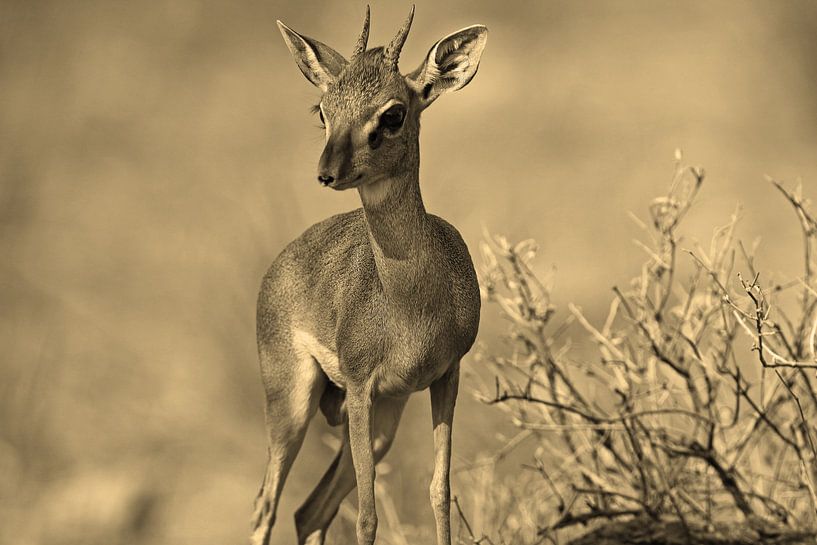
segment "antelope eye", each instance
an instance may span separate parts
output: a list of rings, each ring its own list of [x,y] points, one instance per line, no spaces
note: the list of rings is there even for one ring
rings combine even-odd
[[[310,109],[311,112],[318,115],[321,125],[322,128],[326,127],[325,126],[325,121],[323,113],[320,104],[314,104]]]
[[[395,104],[387,110],[381,115],[380,122],[381,126],[393,131],[394,131],[400,128],[404,122],[406,110],[402,104]]]

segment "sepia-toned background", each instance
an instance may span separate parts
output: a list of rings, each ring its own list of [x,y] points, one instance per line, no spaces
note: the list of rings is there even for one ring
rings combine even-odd
[[[265,464],[265,441],[254,337],[255,296],[259,280],[282,247],[315,221],[359,205],[357,193],[325,190],[313,180],[323,135],[309,109],[320,96],[296,68],[274,25],[276,18],[348,55],[360,29],[365,5],[360,2],[55,1],[17,2],[0,1],[0,537],[7,544],[140,543],[242,543]],[[748,241],[764,233],[759,253],[765,269],[791,268],[798,258],[799,233],[763,175],[803,182],[817,194],[817,3],[803,2],[434,2],[421,0],[401,62],[403,71],[413,70],[436,39],[469,24],[484,23],[491,31],[479,74],[465,90],[442,98],[423,115],[421,182],[427,207],[458,227],[475,254],[484,230],[539,241],[541,270],[556,266],[557,303],[575,302],[598,322],[611,285],[628,279],[642,257],[630,240],[639,234],[626,213],[640,213],[671,179],[674,149],[682,148],[689,162],[707,167],[708,180],[688,225],[702,241],[741,203],[747,218],[740,231]],[[432,520],[426,490],[432,468],[430,420],[426,393],[412,399],[382,476],[405,523],[426,526]],[[316,418],[284,493],[274,544],[294,542],[291,514],[329,464],[331,430]],[[466,378],[455,428],[455,464],[462,464],[501,443],[507,427],[499,416],[471,399]],[[374,3],[371,45],[388,41],[408,11],[408,3]],[[494,308],[483,313],[481,343],[491,343],[503,326]]]

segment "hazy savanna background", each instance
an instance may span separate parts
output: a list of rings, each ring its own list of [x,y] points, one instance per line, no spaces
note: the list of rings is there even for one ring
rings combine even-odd
[[[308,109],[320,96],[298,71],[278,33],[276,18],[348,55],[363,22],[363,2],[53,1],[18,2],[0,1],[0,444],[0,540],[5,543],[242,543],[247,533],[251,508],[265,465],[265,437],[254,337],[255,299],[260,278],[282,247],[315,221],[359,205],[357,193],[337,193],[319,187],[314,178],[323,135]],[[740,201],[744,207],[743,238],[763,237],[758,258],[766,270],[792,269],[801,255],[798,227],[763,175],[793,181],[802,176],[807,193],[817,195],[817,5],[813,2],[510,2],[417,0],[416,18],[400,61],[404,73],[416,67],[435,40],[461,27],[480,22],[491,30],[479,73],[466,89],[440,99],[423,116],[421,181],[427,208],[457,226],[475,254],[484,230],[539,241],[541,271],[556,265],[556,303],[576,302],[591,320],[602,321],[613,284],[632,277],[643,257],[630,241],[639,234],[626,212],[640,213],[670,180],[675,147],[709,172],[705,189],[688,219],[687,232],[704,241]],[[406,525],[429,526],[432,519],[426,496],[433,456],[427,393],[412,399],[381,479]],[[316,418],[284,493],[273,543],[293,543],[292,515],[332,458],[325,423]],[[472,379],[465,379],[455,429],[455,467],[497,447],[511,432],[502,415],[470,398]],[[371,46],[388,42],[407,13],[409,4],[373,2]],[[490,346],[504,328],[496,308],[485,307],[479,341]]]

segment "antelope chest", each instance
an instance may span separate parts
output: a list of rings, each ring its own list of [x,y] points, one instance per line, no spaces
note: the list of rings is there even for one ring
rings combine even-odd
[[[463,355],[457,353],[459,332],[450,325],[451,321],[446,319],[438,322],[425,322],[421,320],[402,323],[392,328],[390,337],[386,342],[387,350],[381,364],[376,367],[379,379],[378,390],[386,395],[400,395],[424,389],[444,374],[454,360]]]
[[[453,362],[463,355],[456,340],[464,334],[440,320],[413,320],[375,326],[353,332],[337,331],[338,337],[332,342],[319,340],[315,334],[303,329],[294,329],[293,334],[293,345],[300,356],[314,358],[331,381],[345,390],[349,381],[365,380],[373,375],[376,379],[377,393],[383,395],[404,395],[427,388],[433,382],[443,375]],[[339,350],[338,345],[353,347]]]

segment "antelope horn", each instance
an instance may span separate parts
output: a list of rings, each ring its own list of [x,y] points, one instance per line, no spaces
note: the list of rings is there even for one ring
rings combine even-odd
[[[370,8],[367,4],[365,18],[363,28],[353,51],[351,58],[353,60],[361,54],[366,51],[369,34],[370,24]]]
[[[400,53],[408,35],[413,19],[415,6],[413,4],[408,16],[403,25],[389,44],[385,50],[384,55],[386,62],[390,64],[396,69],[397,67]]]

